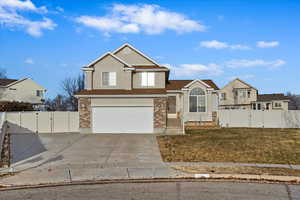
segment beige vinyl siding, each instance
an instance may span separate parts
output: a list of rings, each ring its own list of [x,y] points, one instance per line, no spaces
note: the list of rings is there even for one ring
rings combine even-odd
[[[108,55],[104,57],[104,58],[94,65],[93,80],[92,79],[93,85],[93,89],[131,89],[131,71],[124,71],[124,64],[123,64],[116,59],[111,56],[112,55]],[[116,86],[110,87],[112,86],[103,86],[102,83],[102,72],[116,72]]]
[[[249,104],[257,99],[257,90],[253,88],[250,88],[249,86],[238,80],[236,80],[232,82],[231,83],[220,90],[220,106],[222,105],[226,105],[243,104]],[[246,95],[245,93],[245,98],[239,98],[237,102],[235,102],[234,94],[234,90],[237,88],[247,88],[245,89]],[[222,93],[226,93],[226,98],[224,101],[222,98]],[[250,98],[248,98],[248,96],[247,91],[250,90]]]
[[[215,102],[212,99],[212,91],[208,90],[207,89],[204,85],[198,82],[195,82],[194,84],[189,87],[189,90],[185,90],[184,93],[184,102],[185,102],[183,106],[184,106],[184,120],[187,121],[212,121],[213,102]],[[206,111],[204,112],[190,112],[189,109],[189,96],[190,92],[193,88],[197,88],[198,87],[204,90],[206,94]]]
[[[91,101],[91,105],[92,107],[97,106],[153,106],[153,99],[151,98],[92,98]]]
[[[2,101],[11,101],[26,102],[36,104],[41,104],[45,94],[45,88],[42,87],[30,79],[26,79],[24,80],[19,82],[5,89],[0,95],[1,102]],[[42,96],[37,96],[37,90],[42,90],[44,95]]]
[[[131,64],[142,64],[140,65],[147,64],[155,64],[149,60],[135,51],[130,48],[126,46],[115,54],[118,57],[125,61],[126,63]]]

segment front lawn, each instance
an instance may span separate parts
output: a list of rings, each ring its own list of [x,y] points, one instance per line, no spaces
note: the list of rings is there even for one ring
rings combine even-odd
[[[248,128],[222,128],[220,129],[214,129],[194,130],[188,131],[187,135],[162,136],[158,136],[158,141],[163,160],[166,162],[228,162],[251,163],[263,163],[286,164],[300,164],[300,129],[270,129]]]

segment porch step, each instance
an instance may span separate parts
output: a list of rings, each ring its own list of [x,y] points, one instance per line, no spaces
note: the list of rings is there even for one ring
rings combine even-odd
[[[189,122],[185,123],[185,129],[188,130],[206,129],[219,129],[220,127],[217,123],[212,121],[207,121],[209,122]]]
[[[183,134],[183,130],[180,128],[167,128],[165,131],[165,135],[179,135]]]

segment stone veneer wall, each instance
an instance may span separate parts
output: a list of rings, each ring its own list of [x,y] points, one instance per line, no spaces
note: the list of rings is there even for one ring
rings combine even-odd
[[[165,129],[167,126],[167,98],[165,97],[161,97],[159,98],[154,98],[154,129]]]
[[[91,99],[89,98],[79,98],[79,128],[91,128]]]

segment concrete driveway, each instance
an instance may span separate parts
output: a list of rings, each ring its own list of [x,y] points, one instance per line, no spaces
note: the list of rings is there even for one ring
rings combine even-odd
[[[129,134],[102,134],[84,135],[76,133],[72,134],[63,133],[59,134],[25,134],[11,134],[12,144],[12,159],[14,163],[12,165],[13,170],[20,172],[14,176],[2,179],[0,183],[17,185],[24,184],[34,184],[56,182],[76,180],[112,179],[155,177],[156,176],[169,175],[170,170],[162,161],[155,135]]]
[[[103,167],[136,167],[147,166],[149,167],[162,165],[162,162],[155,135],[127,134],[95,134],[91,135],[73,134],[61,134],[13,134],[11,138],[12,140],[12,155],[13,167],[18,170],[31,168],[66,167],[86,166]]]

